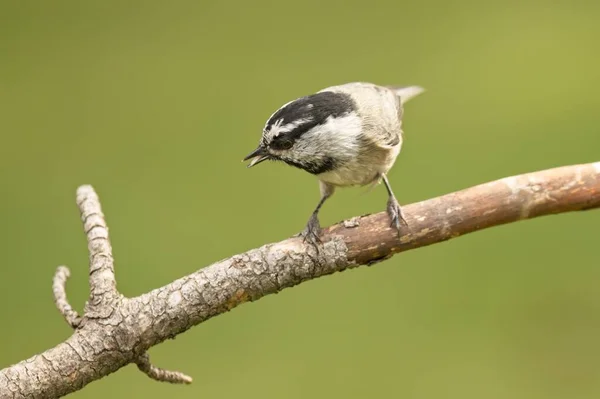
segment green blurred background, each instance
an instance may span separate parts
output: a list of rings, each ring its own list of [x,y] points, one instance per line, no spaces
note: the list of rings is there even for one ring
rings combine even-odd
[[[57,264],[68,264],[74,274],[67,287],[72,303],[80,310],[87,296],[87,249],[74,200],[76,186],[89,183],[99,192],[111,231],[120,291],[129,296],[141,294],[225,257],[292,235],[302,228],[318,198],[316,178],[281,164],[264,164],[249,171],[239,160],[256,146],[265,120],[280,104],[330,85],[359,80],[388,84],[420,84],[429,90],[407,106],[405,121],[406,143],[390,178],[402,204],[417,201],[509,175],[575,163],[600,161],[599,109],[600,105],[600,3],[596,1],[387,1],[219,2],[215,1],[157,2],[4,1],[0,3],[0,238],[3,265],[0,269],[0,368],[56,345],[71,334],[52,302],[51,279]],[[155,383],[130,366],[75,393],[74,398],[135,397],[158,398],[359,398],[372,397],[443,398],[600,398],[600,253],[598,249],[600,211],[547,217],[482,231],[449,242],[402,254],[384,263],[312,281],[217,317],[150,351],[155,365],[185,371],[196,379],[191,387]],[[362,189],[340,190],[321,212],[324,226],[353,215],[384,210],[386,195],[381,187],[366,195]]]

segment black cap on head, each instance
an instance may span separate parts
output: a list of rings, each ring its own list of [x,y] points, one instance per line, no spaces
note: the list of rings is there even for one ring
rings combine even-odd
[[[265,127],[266,132],[270,131],[276,126],[280,128],[285,133],[273,135],[271,143],[284,149],[291,146],[296,139],[309,130],[318,125],[325,123],[329,117],[339,117],[348,114],[356,109],[354,101],[347,93],[325,91],[300,98],[287,104],[275,112],[268,120]]]

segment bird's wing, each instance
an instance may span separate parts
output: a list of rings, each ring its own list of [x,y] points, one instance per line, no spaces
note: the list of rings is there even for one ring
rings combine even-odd
[[[378,146],[384,148],[391,148],[396,146],[402,141],[401,132],[394,126],[385,126],[381,125],[380,121],[394,119],[388,116],[395,113],[401,125],[403,106],[407,101],[423,92],[423,88],[419,86],[380,86],[372,83],[360,82],[353,82],[337,86],[334,86],[324,89],[324,91],[339,91],[353,94],[355,99],[359,99],[359,109],[371,108],[366,114],[381,115],[381,118],[374,117],[372,120],[366,118],[364,122],[365,126],[370,132],[370,139]],[[384,88],[389,90],[398,97],[399,101],[396,103],[382,100],[386,96],[382,96],[381,89]]]
[[[406,102],[420,94],[425,90],[419,86],[383,86],[390,90],[398,97],[399,101],[398,107],[395,112],[397,112],[400,125],[402,124],[403,107]],[[397,131],[394,129],[384,129],[378,135],[378,144],[385,148],[389,148],[394,147],[399,144],[402,139],[402,130]]]
[[[391,148],[396,146],[400,143],[401,139],[401,133],[394,131],[382,131],[378,136],[377,144],[383,148]]]

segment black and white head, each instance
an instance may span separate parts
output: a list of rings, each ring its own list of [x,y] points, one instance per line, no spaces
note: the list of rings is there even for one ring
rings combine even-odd
[[[360,134],[362,125],[361,120],[356,110],[356,105],[351,96],[345,93],[326,91],[321,92],[297,99],[284,105],[269,118],[263,130],[262,137],[258,148],[246,156],[243,161],[252,160],[248,167],[256,165],[266,160],[278,160],[307,171],[314,174],[319,174],[333,169],[346,159],[352,157],[358,146],[357,138]]]

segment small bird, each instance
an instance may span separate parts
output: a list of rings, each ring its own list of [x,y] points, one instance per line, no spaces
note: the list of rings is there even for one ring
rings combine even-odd
[[[386,175],[393,165],[401,149],[403,138],[402,124],[403,106],[407,101],[423,92],[423,88],[416,86],[401,87],[383,86],[365,82],[354,82],[325,88],[317,92],[286,103],[270,116],[265,125],[259,145],[256,149],[246,156],[243,161],[251,160],[248,167],[254,166],[266,160],[276,160],[304,170],[316,176],[319,180],[321,197],[301,235],[307,241],[315,245],[321,242],[319,237],[321,229],[318,218],[319,211],[326,200],[333,194],[336,187],[375,185],[383,181],[388,193],[387,211],[391,220],[390,226],[395,227],[400,233],[401,223],[407,225],[406,219],[396,198]]]

